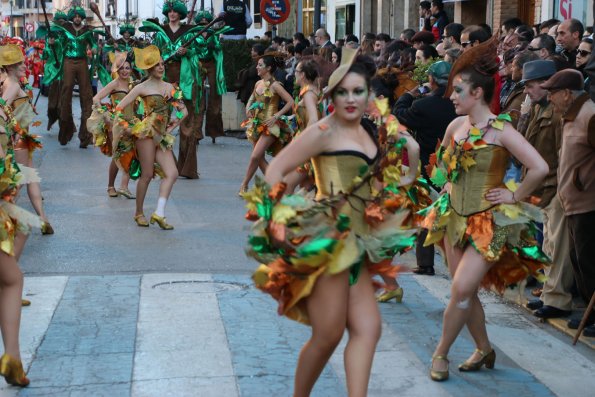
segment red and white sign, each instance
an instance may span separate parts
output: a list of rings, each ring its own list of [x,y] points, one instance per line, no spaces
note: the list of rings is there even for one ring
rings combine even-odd
[[[30,33],[34,31],[34,25],[31,23],[27,22],[26,24],[25,22],[25,30]]]
[[[555,10],[555,15],[558,19],[562,20],[574,18],[583,21],[584,17],[585,5],[586,1],[582,0],[557,0],[557,7]]]
[[[261,0],[260,4],[260,8],[261,16],[268,22],[273,25],[282,23],[288,18],[290,10],[290,5],[289,0]]]

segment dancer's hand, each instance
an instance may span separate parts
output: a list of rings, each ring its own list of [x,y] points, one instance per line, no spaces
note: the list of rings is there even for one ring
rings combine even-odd
[[[275,125],[278,119],[276,119],[278,118],[274,116],[265,121],[265,124],[269,127],[271,127]]]
[[[451,190],[451,184],[450,182],[446,182],[448,183],[444,184],[442,190],[438,193],[441,194],[445,193],[450,194]]]
[[[401,177],[398,184],[399,187],[403,186],[407,186],[410,185],[415,182],[416,178],[412,176],[408,175],[403,175],[405,176],[401,176]]]
[[[182,56],[186,54],[187,53],[187,49],[184,47],[180,47],[176,52],[177,55],[181,55]]]
[[[269,222],[269,231],[273,245],[278,248],[291,249],[295,248],[287,241],[287,234],[286,225],[273,222]]]
[[[494,188],[496,189],[491,189],[486,193],[485,198],[489,201],[494,204],[513,204],[518,203],[516,199],[513,192],[505,188]]]

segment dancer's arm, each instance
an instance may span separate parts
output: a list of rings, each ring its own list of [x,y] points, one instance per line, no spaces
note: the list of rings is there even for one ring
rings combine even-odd
[[[318,115],[317,104],[318,98],[316,94],[312,91],[308,91],[304,94],[303,99],[304,103],[308,117],[308,122],[307,127],[308,127],[314,124],[318,121]]]
[[[117,84],[117,80],[113,80],[109,83],[98,92],[97,93],[93,98],[93,104],[95,105],[99,105],[104,98],[111,94]]]
[[[133,88],[120,102],[118,105],[118,108],[123,109],[135,101],[138,96],[143,96],[144,92],[144,88],[143,83],[141,83]]]
[[[19,92],[21,91],[20,85],[16,84],[11,84],[9,79],[7,79],[4,84],[2,94],[2,99],[4,100],[6,105],[11,105],[15,99],[19,96]]]
[[[508,204],[513,204],[522,200],[533,192],[540,184],[549,172],[549,167],[547,163],[532,145],[528,143],[524,137],[515,129],[510,124],[506,124],[503,130],[498,137],[499,143],[507,149],[513,157],[520,160],[527,170],[525,177],[522,182],[514,192],[504,188],[491,189],[486,195],[486,199],[495,204],[505,203]]]
[[[404,131],[399,133],[399,137],[406,140],[405,146],[409,162],[409,169],[407,174],[401,177],[399,182],[399,186],[406,186],[412,184],[416,180],[418,171],[419,164],[420,150],[419,145],[413,137],[408,133],[408,132]]]

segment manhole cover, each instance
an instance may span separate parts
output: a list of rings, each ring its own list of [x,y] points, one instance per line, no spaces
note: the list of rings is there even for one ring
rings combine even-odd
[[[248,289],[250,287],[245,284],[232,282],[214,281],[186,280],[176,281],[164,282],[153,285],[152,288],[179,293],[188,293],[192,294],[203,293],[217,293],[229,291],[235,291]]]

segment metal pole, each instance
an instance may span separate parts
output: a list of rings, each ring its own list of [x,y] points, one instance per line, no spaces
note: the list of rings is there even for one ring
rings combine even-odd
[[[313,27],[314,31],[318,30],[320,28],[321,22],[321,0],[314,0],[314,16]]]
[[[10,27],[9,32],[10,30],[10,36],[12,37],[14,36],[13,19],[13,0],[10,0]]]

